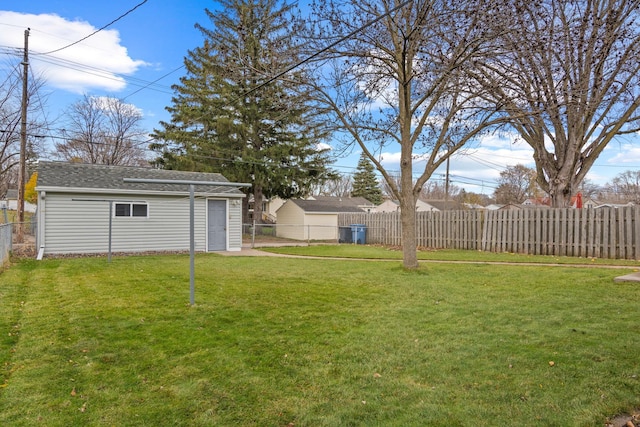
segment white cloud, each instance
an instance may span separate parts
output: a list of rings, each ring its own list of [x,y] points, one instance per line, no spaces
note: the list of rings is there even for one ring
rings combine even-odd
[[[0,30],[0,45],[16,48],[17,59],[21,59],[24,45],[24,29],[31,28],[29,40],[30,65],[36,75],[42,75],[49,86],[75,93],[84,93],[95,89],[116,92],[125,88],[126,83],[121,75],[131,75],[141,67],[147,65],[144,61],[134,59],[129,56],[126,48],[120,44],[120,37],[117,30],[106,29],[97,33],[86,40],[57,52],[46,55],[41,54],[61,48],[94,33],[98,29],[87,22],[79,20],[69,20],[54,14],[24,14],[7,11],[0,11],[0,23],[12,23]]]
[[[118,98],[111,97],[105,96],[93,96],[91,98],[93,106],[103,111],[109,111],[113,109],[116,105],[120,107],[119,110],[123,115],[138,116],[144,116],[142,109],[133,104],[121,102]]]
[[[640,147],[636,144],[627,143],[621,144],[614,144],[610,143],[605,150],[612,156],[607,159],[607,163],[612,165],[627,164],[633,164],[637,165],[640,161]]]
[[[500,176],[500,172],[511,166],[522,164],[528,167],[536,167],[533,158],[533,150],[525,143],[514,139],[515,135],[498,135],[492,134],[485,136],[471,148],[464,149],[453,155],[450,160],[450,174],[452,182],[456,185],[469,191],[477,192],[492,193]],[[381,161],[384,167],[393,172],[399,172],[400,166],[400,152],[383,152],[381,156]],[[423,171],[424,165],[424,156],[414,155],[414,172],[415,176]],[[442,179],[446,172],[444,164],[432,175],[432,179]]]
[[[332,146],[326,143],[322,142],[316,145],[316,149],[319,151],[326,150],[332,150],[333,148]]]

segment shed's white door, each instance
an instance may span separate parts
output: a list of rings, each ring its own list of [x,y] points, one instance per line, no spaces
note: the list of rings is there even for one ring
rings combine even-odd
[[[208,251],[222,251],[226,250],[226,237],[227,231],[226,208],[226,200],[208,200]]]

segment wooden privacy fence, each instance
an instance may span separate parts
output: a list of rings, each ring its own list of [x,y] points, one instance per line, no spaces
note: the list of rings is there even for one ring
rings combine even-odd
[[[463,249],[543,255],[630,259],[640,259],[640,208],[636,207],[580,209],[530,209],[491,211],[473,211],[416,212],[417,246],[441,249]],[[338,225],[363,224],[367,226],[366,243],[389,245],[401,245],[401,225],[399,213],[339,213]]]

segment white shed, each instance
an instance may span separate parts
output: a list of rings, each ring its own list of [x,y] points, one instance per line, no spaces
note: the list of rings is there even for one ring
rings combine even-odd
[[[38,168],[38,182],[36,188],[38,196],[36,245],[43,255],[54,254],[70,254],[107,253],[110,233],[112,252],[176,251],[190,250],[190,207],[189,186],[185,184],[147,183],[125,183],[125,178],[144,180],[171,180],[226,183],[226,179],[220,174],[187,172],[146,168],[58,162],[40,162]],[[208,184],[194,185],[194,234],[196,251],[240,251],[242,243],[242,228],[241,199],[245,195],[236,188]]]
[[[352,212],[362,213],[373,207],[372,203],[361,197],[350,198],[328,197],[318,197],[317,200],[311,200],[291,199],[284,203],[277,211],[277,222],[276,233],[278,237],[300,240],[338,240],[339,236],[338,221],[338,214]]]

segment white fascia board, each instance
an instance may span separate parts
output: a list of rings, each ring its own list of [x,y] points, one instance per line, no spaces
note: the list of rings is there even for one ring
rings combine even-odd
[[[36,187],[36,191],[44,191],[54,193],[83,193],[104,194],[139,195],[175,196],[189,196],[189,191],[164,191],[152,190],[154,191],[119,189],[91,188],[85,188],[75,187],[71,188],[61,187],[44,187],[40,186]],[[234,198],[238,198],[239,199],[247,196],[244,194],[222,193],[200,192],[196,192],[195,195],[199,197],[203,197]]]

